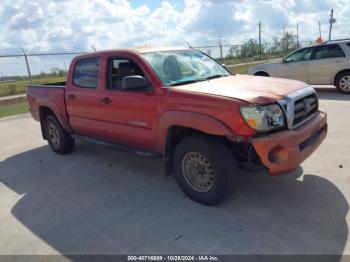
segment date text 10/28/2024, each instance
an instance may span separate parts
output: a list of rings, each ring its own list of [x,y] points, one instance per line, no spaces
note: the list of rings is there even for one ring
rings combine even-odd
[[[200,256],[187,256],[169,255],[163,256],[159,255],[155,256],[148,255],[146,256],[128,256],[127,259],[129,261],[219,261],[219,258],[216,256],[198,255]]]

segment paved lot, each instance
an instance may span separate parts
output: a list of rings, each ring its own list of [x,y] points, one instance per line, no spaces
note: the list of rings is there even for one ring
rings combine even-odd
[[[350,254],[350,247],[348,234],[350,190],[350,96],[340,95],[333,89],[322,88],[318,90],[321,98],[321,107],[329,112],[329,136],[313,156],[303,163],[297,171],[281,177],[266,177],[259,174],[241,173],[237,190],[224,204],[213,207],[205,207],[185,198],[172,177],[164,178],[161,160],[144,158],[85,143],[79,143],[72,155],[60,156],[53,154],[40,136],[39,124],[27,116],[0,120],[0,254],[154,254],[179,253],[226,254]]]

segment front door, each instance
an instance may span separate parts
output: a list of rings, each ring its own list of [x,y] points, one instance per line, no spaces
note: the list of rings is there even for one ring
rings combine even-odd
[[[308,82],[308,73],[310,60],[313,49],[311,48],[305,48],[297,51],[291,54],[284,59],[283,63],[277,65],[276,72],[276,76],[279,77],[284,78],[293,79],[305,82]]]
[[[105,131],[105,135],[110,139],[117,142],[149,149],[153,149],[156,139],[154,128],[155,114],[156,116],[155,105],[155,96],[152,91],[152,87],[149,84],[149,91],[142,90],[136,91],[128,91],[122,89],[122,82],[125,76],[140,75],[145,78],[148,84],[147,77],[136,62],[125,58],[111,58],[106,61],[107,65],[106,84],[105,89],[101,89],[100,97],[102,104],[102,118],[104,122]]]

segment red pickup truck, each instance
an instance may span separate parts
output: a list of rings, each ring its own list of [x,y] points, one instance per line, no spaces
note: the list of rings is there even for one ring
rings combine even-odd
[[[233,189],[239,168],[251,170],[264,170],[271,175],[277,175],[293,170],[313,152],[325,138],[327,131],[326,113],[319,111],[319,107],[317,95],[313,88],[302,82],[283,79],[231,74],[226,68],[202,52],[192,49],[144,48],[111,50],[91,53],[75,57],[70,66],[66,82],[47,85],[28,85],[27,94],[32,116],[41,123],[42,137],[47,140],[52,150],[60,155],[73,151],[76,139],[112,146],[119,149],[146,156],[163,156],[166,175],[173,174],[182,190],[192,199],[206,205],[214,205],[224,200]]]

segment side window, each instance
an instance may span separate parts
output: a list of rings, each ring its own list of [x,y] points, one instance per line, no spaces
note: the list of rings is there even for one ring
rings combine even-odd
[[[100,59],[98,58],[88,58],[90,59],[85,59],[79,60],[76,64],[74,72],[73,81],[74,84],[80,87],[85,88],[96,88],[98,87],[99,77],[99,69]]]
[[[335,44],[331,45],[325,45],[317,47],[314,54],[314,59],[323,59],[341,57],[345,57],[345,55],[339,45]]]
[[[285,60],[287,62],[296,62],[308,60],[311,58],[311,53],[312,55],[313,48],[306,48],[297,51],[288,56]]]
[[[116,59],[112,59],[109,61],[108,82],[108,86],[107,88],[111,90],[122,90],[122,84],[123,78],[128,76],[139,75],[144,77],[144,74],[140,67],[134,62],[130,60],[126,59],[122,59],[114,58]]]

